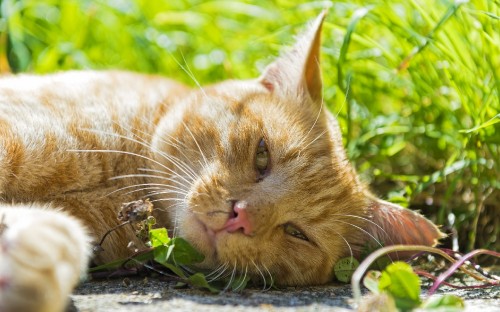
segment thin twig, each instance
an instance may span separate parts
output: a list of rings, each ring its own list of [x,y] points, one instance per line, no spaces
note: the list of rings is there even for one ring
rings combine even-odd
[[[467,261],[471,258],[477,255],[482,254],[486,254],[498,257],[500,257],[500,253],[488,250],[482,249],[478,249],[464,255],[461,259],[457,261],[449,268],[444,273],[440,274],[435,282],[428,292],[429,295],[432,295],[441,285],[445,280],[449,277],[460,267]],[[492,283],[495,285],[500,285],[500,280],[492,280],[491,284]]]
[[[468,285],[462,286],[443,281],[442,284],[449,287],[456,289],[478,289],[491,287],[496,285],[498,284],[490,282],[480,285]],[[437,281],[438,277],[426,271],[422,270],[418,270],[414,269],[414,272],[418,275],[422,276],[429,279],[433,281]]]
[[[130,220],[128,220],[112,228],[105,233],[98,244],[96,245],[101,247],[104,241],[109,234],[114,231],[128,224],[130,224]]]

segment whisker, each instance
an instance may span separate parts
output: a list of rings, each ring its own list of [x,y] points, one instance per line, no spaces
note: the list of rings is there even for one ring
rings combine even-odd
[[[160,151],[156,153],[160,154],[164,159],[165,159],[169,161],[180,170],[180,171],[193,180],[195,180],[197,175],[191,167],[183,161],[177,157],[168,154],[162,151]]]
[[[169,54],[177,64],[188,76],[188,77],[192,79],[193,81],[198,87],[203,94],[206,99],[208,97],[203,88],[199,82],[191,71],[185,59],[183,54],[181,52],[181,55],[183,59],[185,64],[186,64],[187,68],[182,65],[173,54],[169,52]]]
[[[150,196],[154,196],[164,194],[179,194],[179,191],[171,190],[166,190],[165,188],[153,187],[144,187],[146,188],[142,188],[134,190],[124,193],[124,195],[128,195],[139,192],[144,191],[151,190],[149,191],[148,191],[146,195],[141,196],[141,198],[149,198]],[[152,190],[157,190],[156,192]]]
[[[192,138],[194,141],[200,153],[205,164],[205,168],[208,168],[209,166],[208,161],[202,150],[195,137],[189,128],[184,122],[183,124],[184,126],[189,133]]]
[[[300,150],[298,154],[300,155],[302,152],[303,151],[306,149],[325,134],[328,131],[326,130],[323,131],[315,138]]]
[[[161,199],[157,199],[151,200],[152,203],[156,202],[165,201],[178,201],[182,203],[186,202],[185,201],[184,199],[180,198],[159,198]]]
[[[201,156],[200,152],[198,150],[192,149],[187,147],[185,143],[179,140],[179,139],[167,134],[166,136],[172,141],[167,141],[161,138],[162,142],[163,142],[166,144],[168,144],[178,149],[178,150],[185,158],[189,159],[190,157],[187,156],[184,152],[184,150],[188,150],[196,153]],[[176,142],[177,143],[173,143],[172,140]]]
[[[182,172],[194,179],[197,175],[196,173],[188,164],[177,157],[169,154],[167,154],[162,151],[158,151],[157,149],[153,149],[152,145],[148,144],[147,146],[152,150],[161,154],[161,156],[165,158],[173,163],[178,167],[187,170]],[[167,141],[160,137],[161,142],[173,147],[183,155],[186,159],[190,159],[184,154],[182,146],[186,145],[170,135],[166,135],[171,139],[175,140],[179,144],[175,144],[170,141]],[[139,129],[135,130],[151,138],[153,138],[152,134],[145,132]],[[145,122],[149,122],[148,121],[144,119]]]
[[[167,176],[171,176],[171,174],[167,172],[159,170],[147,168],[139,168],[136,170],[143,172],[149,172],[161,174]],[[196,176],[187,176],[191,178],[192,178],[191,182],[195,180],[196,180]]]
[[[302,146],[304,142],[307,138],[316,125],[318,121],[320,116],[323,109],[323,105],[320,105],[320,108],[313,124],[310,128],[306,135],[304,136],[303,137],[301,141],[299,142],[298,146]]]
[[[217,280],[226,270],[228,266],[228,262],[225,263],[220,265],[214,270],[210,273],[206,275],[207,281],[210,282]]]
[[[266,288],[267,284],[266,279],[263,273],[254,261],[255,260],[251,259],[252,263],[256,269],[259,273],[262,278],[263,282],[263,289],[262,289],[263,291],[267,289]]]
[[[332,214],[335,216],[345,216],[349,217],[356,218],[363,220],[374,225],[375,226],[384,233],[391,242],[392,243],[394,243],[392,239],[384,229],[379,225],[372,220],[371,220],[368,218],[360,216],[348,214]]]
[[[112,194],[127,190],[127,189],[136,188],[141,188],[127,193],[124,194],[128,194],[145,190],[152,189],[164,189],[168,188],[175,189],[180,191],[184,191],[184,189],[174,186],[166,184],[156,183],[144,183],[142,184],[138,184],[126,186],[113,191],[108,193],[107,194],[102,196],[102,198],[112,195]]]
[[[240,284],[236,287],[232,289],[235,291],[240,291],[243,286],[245,282],[246,276],[247,278],[248,269],[248,265],[246,265],[245,270],[245,272],[242,278],[241,277],[241,281]]]
[[[263,265],[263,267],[267,272],[271,281],[269,287],[266,289],[263,290],[267,291],[269,290],[273,287],[274,283],[274,279],[271,273],[267,267],[268,266]]]
[[[163,190],[165,191],[152,192],[150,193],[146,196],[144,197],[151,196],[155,196],[165,194],[173,194],[184,195],[184,198],[187,194],[184,192],[173,190]],[[181,198],[180,198],[178,199],[185,200]]]
[[[338,236],[342,238],[348,247],[349,249],[351,258],[354,258],[352,249],[349,243],[344,236],[340,234],[340,233],[333,229],[332,229]]]
[[[223,292],[226,292],[228,290],[232,283],[235,277],[236,272],[237,268],[237,263],[236,261],[232,271],[230,278],[226,286],[223,290]]]
[[[158,165],[167,170],[172,172],[172,174],[176,175],[182,179],[187,183],[188,183],[189,185],[190,181],[186,180],[183,176],[177,175],[174,171],[157,161],[146,156],[131,152],[126,151],[114,150],[66,150],[69,152],[91,153],[113,153],[127,155],[136,157],[144,159],[152,162]],[[133,177],[133,175],[128,175],[128,177]],[[121,176],[119,177],[123,177],[125,176]]]
[[[343,108],[347,102],[349,97],[350,88],[351,80],[351,75],[348,75],[347,85],[346,88],[346,92],[343,103],[342,104],[336,114],[335,117],[338,118]]]
[[[196,273],[196,271],[192,269],[185,265],[182,265],[180,266],[181,268],[182,269],[190,275],[192,275]]]
[[[142,141],[119,134],[113,133],[92,129],[81,129],[81,130],[90,132],[95,133],[107,135],[112,137],[124,139],[134,143],[136,143],[160,155],[164,158],[169,161],[175,166],[181,170],[184,174],[189,175],[184,168],[179,165],[180,160],[177,159],[173,156],[157,150],[153,148],[150,144]],[[140,157],[147,160],[159,165],[173,174],[177,174],[173,170],[153,159],[144,155],[139,154],[126,151],[110,150],[68,150],[70,151],[93,152],[91,151],[100,152],[120,152],[123,154],[131,155],[135,156]]]
[[[116,176],[109,179],[112,180],[116,180],[130,178],[151,178],[168,181],[175,183],[186,188],[186,185],[184,184],[177,180],[169,177],[160,176],[156,175],[144,174],[128,174],[124,175]],[[185,180],[186,183],[188,183],[187,185],[191,185],[189,181]]]
[[[354,227],[360,230],[370,236],[380,247],[384,247],[378,239],[376,238],[370,233],[364,229],[356,225],[352,224],[348,222],[342,221],[337,219],[336,222],[340,222]]]
[[[207,94],[206,94],[204,89],[194,75],[190,68],[188,63],[185,58],[183,53],[181,51],[181,55],[184,62],[184,64],[186,64],[187,71],[186,72],[189,76],[192,79],[203,94],[205,98],[208,98]]]

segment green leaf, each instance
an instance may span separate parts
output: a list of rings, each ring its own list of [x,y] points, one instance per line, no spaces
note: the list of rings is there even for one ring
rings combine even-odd
[[[150,229],[149,232],[149,238],[151,242],[152,247],[157,247],[162,245],[166,245],[170,242],[170,238],[168,236],[168,232],[166,228],[160,228],[156,229]]]
[[[188,278],[188,279],[192,285],[198,287],[207,289],[212,292],[214,293],[218,293],[220,291],[214,287],[213,287],[207,282],[205,277],[204,274],[200,273],[196,273]]]
[[[437,296],[429,298],[421,307],[427,311],[433,311],[449,312],[462,311],[465,307],[464,301],[460,297],[450,294],[446,294],[442,296]]]
[[[121,259],[107,263],[105,264],[90,268],[89,271],[90,273],[95,272],[111,270],[114,270],[121,267],[125,264],[127,263],[131,266],[137,266],[137,263],[141,263],[145,262],[154,258],[154,250],[150,250],[150,251],[143,253],[142,253],[131,258]],[[136,261],[131,261],[131,259],[135,260]]]
[[[359,263],[355,258],[351,257],[346,257],[339,260],[338,260],[334,267],[334,273],[336,278],[340,281],[345,283],[349,283],[354,272],[359,265]]]
[[[166,246],[167,248],[166,252],[165,261],[169,261],[167,260],[170,259],[170,257],[174,249],[175,245],[171,244],[168,246]]]
[[[379,271],[372,270],[367,272],[366,276],[364,277],[363,282],[364,286],[372,292],[372,293],[377,294],[379,293],[379,281],[381,276],[381,272]]]
[[[170,248],[171,250],[172,246],[168,246],[162,245],[155,248],[154,249],[154,260],[159,263],[161,264],[165,264],[167,262],[169,254],[169,250]]]
[[[250,277],[246,275],[242,276],[239,276],[233,279],[233,280],[230,285],[231,290],[234,291],[240,291],[246,288],[246,286],[250,280]]]
[[[481,129],[488,127],[500,122],[500,113],[495,116],[487,121],[479,125],[469,129],[459,130],[460,133],[465,133],[470,134],[468,133],[476,132]]]
[[[175,286],[174,284],[174,289],[182,289],[188,287],[188,284],[184,282],[177,282]]]
[[[184,279],[188,278],[187,277],[181,269],[177,266],[173,264],[167,262],[163,263],[161,263],[175,274],[180,277]]]
[[[389,265],[382,273],[379,282],[379,290],[387,292],[394,297],[398,309],[405,311],[419,306],[421,302],[420,297],[420,281],[417,275],[413,271],[409,264],[402,262],[396,262]]]
[[[186,265],[200,262],[204,260],[204,255],[191,246],[187,241],[179,237],[171,239],[171,243],[174,247],[171,257],[172,261],[176,264],[182,265]]]
[[[376,267],[374,268],[377,269],[381,271],[385,269],[388,266],[393,263],[391,258],[389,256],[385,255],[386,256],[379,257],[374,263],[372,267]]]
[[[200,262],[204,260],[204,256],[194,248],[185,240],[179,237],[167,240],[168,242],[156,246],[154,250],[154,260],[162,264],[168,263],[172,263],[178,265],[186,265]],[[153,244],[158,244],[158,242],[166,241],[162,233],[161,235],[155,238],[156,242]]]

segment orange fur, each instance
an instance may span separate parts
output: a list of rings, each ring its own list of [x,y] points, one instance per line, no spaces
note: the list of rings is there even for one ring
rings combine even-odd
[[[36,213],[46,205],[60,208],[82,222],[94,241],[118,223],[117,214],[121,204],[148,195],[155,203],[154,214],[160,223],[188,240],[207,257],[200,267],[215,269],[221,266],[264,280],[272,279],[280,285],[303,285],[324,283],[332,279],[332,266],[341,257],[359,253],[368,242],[375,240],[380,244],[411,243],[435,244],[441,234],[433,224],[421,216],[374,198],[359,181],[345,154],[337,121],[323,105],[321,96],[322,86],[319,59],[321,27],[326,13],[322,13],[298,40],[295,46],[270,65],[259,79],[246,81],[228,81],[194,90],[164,78],[120,72],[69,72],[40,77],[24,75],[3,78],[0,82],[0,214],[8,216],[8,232],[21,221],[12,214],[19,203],[34,206],[23,213]],[[128,254],[127,243],[135,238],[132,230],[124,228],[109,236],[96,262],[109,261]],[[245,224],[252,225],[246,230],[225,230],[225,225],[232,216],[235,202],[245,209]],[[262,139],[270,155],[265,175],[256,170],[256,151]],[[308,240],[297,238],[284,230],[292,223]],[[79,243],[88,241],[84,227],[77,226],[71,230],[80,233]]]

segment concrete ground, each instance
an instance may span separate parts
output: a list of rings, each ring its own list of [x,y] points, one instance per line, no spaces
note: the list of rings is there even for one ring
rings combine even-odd
[[[173,282],[163,281],[159,278],[126,278],[90,281],[82,284],[72,297],[72,305],[71,311],[97,311],[102,312],[109,311],[118,312],[151,311],[174,312],[181,311],[185,312],[206,311],[277,311],[281,312],[290,311],[353,311],[350,285],[340,284],[333,284],[320,286],[263,291],[259,289],[249,288],[239,293],[229,292],[218,294],[213,294],[207,291],[192,289],[176,289]],[[476,290],[454,290],[450,288],[443,288],[440,292],[455,293],[466,300],[466,311],[500,312],[500,287]]]

